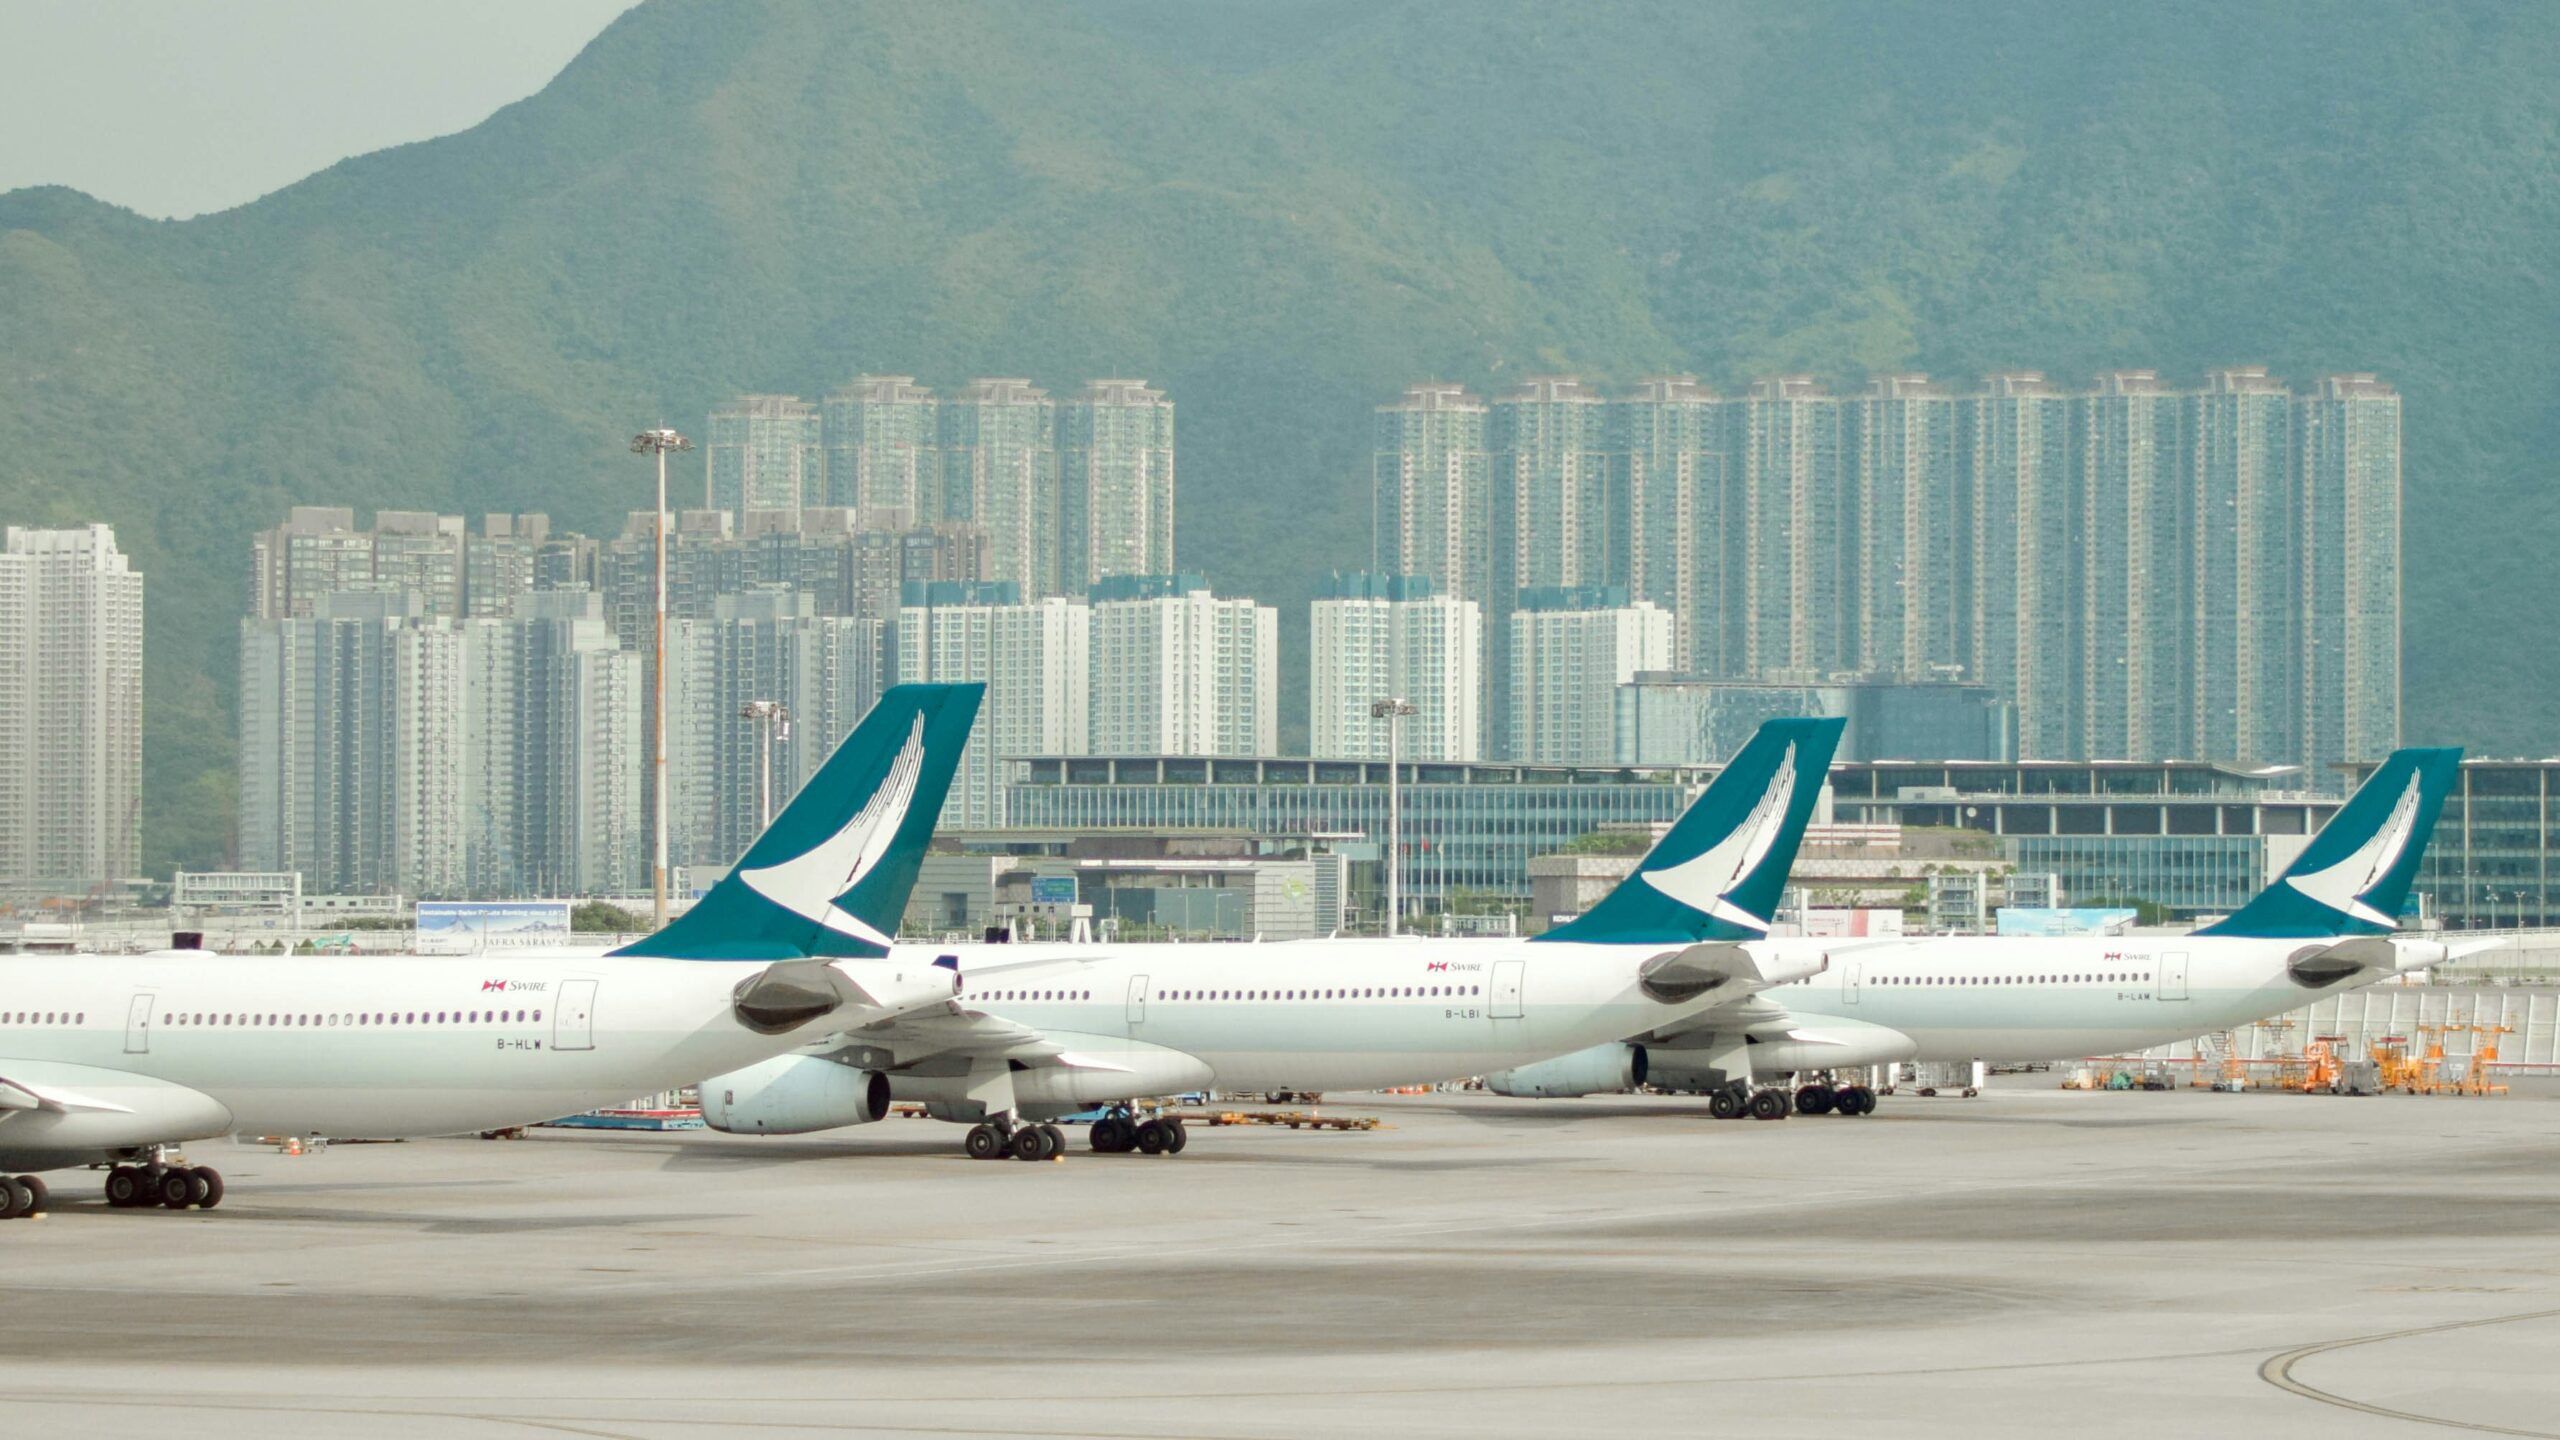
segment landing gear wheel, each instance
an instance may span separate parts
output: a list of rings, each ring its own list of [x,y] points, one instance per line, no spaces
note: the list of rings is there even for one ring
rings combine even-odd
[[[198,1167],[191,1173],[199,1189],[195,1204],[201,1209],[210,1210],[220,1205],[225,1193],[225,1186],[219,1172],[209,1167]]]
[[[49,1188],[41,1178],[30,1175],[16,1176],[17,1184],[27,1190],[32,1197],[29,1213],[43,1213],[49,1210]]]
[[[185,1210],[194,1204],[198,1194],[197,1183],[189,1171],[179,1168],[166,1170],[159,1178],[156,1188],[157,1199],[164,1208],[175,1211]]]
[[[1134,1127],[1127,1120],[1114,1116],[1107,1116],[1094,1122],[1088,1135],[1091,1148],[1097,1153],[1113,1154],[1126,1153],[1134,1145]]]
[[[0,1176],[0,1220],[15,1218],[30,1213],[33,1202],[31,1194],[15,1181]]]
[[[142,1173],[132,1166],[118,1165],[111,1169],[105,1183],[105,1196],[111,1208],[134,1208],[147,1203]]]
[[[1711,1117],[1720,1120],[1732,1120],[1740,1117],[1744,1109],[1743,1101],[1736,1092],[1728,1088],[1714,1091],[1709,1098],[1708,1109]]]
[[[1782,1091],[1773,1088],[1762,1090],[1753,1095],[1749,1104],[1749,1111],[1754,1119],[1767,1121],[1785,1119],[1791,1110],[1787,1095]]]
[[[1004,1151],[1004,1141],[992,1125],[982,1123],[971,1127],[964,1140],[964,1149],[969,1158],[977,1160],[988,1160],[998,1158]]]
[[[1872,1113],[1876,1106],[1876,1097],[1873,1091],[1864,1086],[1848,1086],[1838,1092],[1836,1113],[1853,1117]]]
[[[1141,1153],[1152,1156],[1166,1152],[1169,1141],[1164,1125],[1159,1121],[1153,1119],[1140,1123],[1136,1129],[1136,1146]]]
[[[1839,1093],[1827,1085],[1815,1083],[1800,1087],[1794,1094],[1794,1107],[1800,1114],[1817,1115],[1831,1112],[1839,1102]]]
[[[1013,1158],[1028,1162],[1045,1160],[1055,1153],[1051,1146],[1050,1133],[1046,1128],[1038,1126],[1025,1126],[1014,1133],[1009,1150]]]
[[[1187,1130],[1181,1119],[1174,1117],[1168,1117],[1160,1121],[1165,1133],[1165,1150],[1167,1154],[1180,1154],[1187,1146]]]
[[[1065,1132],[1055,1124],[1045,1124],[1039,1127],[1045,1138],[1046,1157],[1055,1157],[1060,1155],[1068,1148],[1068,1142]]]

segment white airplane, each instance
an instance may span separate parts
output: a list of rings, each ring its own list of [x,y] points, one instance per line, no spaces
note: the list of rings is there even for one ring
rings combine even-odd
[[[174,1156],[180,1143],[235,1133],[378,1138],[467,1132],[523,1124],[615,1103],[796,1047],[814,1027],[948,1002],[956,981],[949,969],[892,957],[878,938],[901,914],[983,693],[983,686],[903,686],[889,691],[721,883],[666,929],[614,953],[531,950],[479,957],[228,957],[196,950],[0,960],[0,1169],[32,1171],[113,1162],[104,1187],[111,1206],[214,1207],[224,1196],[220,1174]],[[0,1216],[29,1213],[49,1203],[41,1179],[0,1175]]]
[[[1631,1073],[1665,1089],[1706,1093],[1718,1118],[1738,1117],[1772,1078],[1804,1077],[1792,1099],[1798,1113],[1863,1113],[1874,1106],[1866,1087],[1837,1085],[1827,1076],[1897,1061],[2054,1060],[2128,1052],[2257,1021],[2386,977],[2442,963],[2456,952],[2442,943],[2394,937],[2392,931],[2461,758],[2459,749],[2405,749],[2376,770],[2277,880],[2236,914],[2185,937],[1953,938],[1831,942],[1831,969],[1589,1051],[1487,1075],[1488,1088],[1516,1096],[1570,1096],[1625,1087],[1592,1083],[1592,1077]]]
[[[1178,1121],[1137,1118],[1128,1101],[1213,1087],[1251,1091],[1353,1089],[1439,1081],[1579,1050],[1595,1068],[1578,1078],[1592,1090],[1634,1084],[1639,1052],[1590,1047],[1732,1007],[1744,996],[1819,973],[1826,961],[1820,943],[1771,946],[1763,938],[1842,727],[1838,720],[1770,721],[1665,836],[1643,867],[1572,933],[1533,940],[1440,945],[1409,940],[1327,940],[1251,945],[981,946],[940,955],[961,970],[964,988],[949,1004],[849,1027],[806,1049],[700,1083],[707,1123],[730,1133],[795,1134],[878,1120],[894,1099],[921,1100],[935,1117],[971,1124],[964,1148],[975,1158],[1044,1159],[1065,1146],[1056,1117],[1110,1106],[1090,1132],[1098,1151],[1179,1152],[1187,1141]]]

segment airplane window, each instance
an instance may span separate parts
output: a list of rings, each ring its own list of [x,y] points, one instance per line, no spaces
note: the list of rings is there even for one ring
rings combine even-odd
[[[75,1023],[85,1024],[85,1012],[80,1012],[75,1015]]]
[[[537,1009],[532,1014],[532,1018],[536,1023],[542,1020],[542,1012]]]

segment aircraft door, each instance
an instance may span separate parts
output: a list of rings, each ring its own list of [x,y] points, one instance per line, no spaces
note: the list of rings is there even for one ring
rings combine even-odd
[[[2186,1001],[2189,997],[2188,981],[2189,955],[2183,952],[2172,952],[2161,955],[2159,997],[2163,1001]]]
[[[1863,962],[1853,960],[1844,965],[1842,982],[1844,1003],[1854,1004],[1859,1002],[1862,982]]]
[[[1126,1022],[1133,1027],[1143,1024],[1146,1018],[1145,1005],[1150,978],[1145,975],[1135,975],[1130,978],[1126,1000]]]
[[[1523,1019],[1523,987],[1525,961],[1517,960],[1497,961],[1492,968],[1490,1018],[1497,1019]]]
[[[150,992],[136,994],[131,1003],[125,1040],[124,1052],[128,1054],[147,1054],[149,1050],[149,1029],[155,1005],[155,994]]]
[[[554,1009],[555,1032],[553,1048],[560,1051],[584,1051],[593,1049],[593,1012],[599,982],[593,979],[571,979],[562,983]]]

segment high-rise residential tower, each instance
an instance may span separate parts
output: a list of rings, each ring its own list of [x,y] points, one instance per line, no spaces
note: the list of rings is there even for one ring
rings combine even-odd
[[[143,577],[130,569],[108,525],[62,530],[8,527],[0,551],[0,884],[31,890],[77,893],[139,873],[142,717]]]
[[[2377,761],[2400,743],[2402,551],[2401,401],[2396,391],[2370,373],[2326,376],[2311,395],[2296,400],[2295,458],[2300,478],[2300,536],[2296,548],[2302,558],[2301,671],[2304,757],[2316,768],[2347,760]]]
[[[1520,608],[1510,617],[1511,685],[1510,759],[1531,765],[1608,766],[1616,763],[1617,688],[1640,672],[1668,670],[1674,629],[1669,614],[1649,602],[1630,602],[1622,587],[1535,587],[1521,591]]]
[[[1423,576],[1334,575],[1310,604],[1310,748],[1315,757],[1386,760],[1390,746],[1385,723],[1371,714],[1375,701],[1401,698],[1416,706],[1416,713],[1397,722],[1405,728],[1395,745],[1406,761],[1472,762],[1483,758],[1480,712],[1483,629],[1480,605],[1436,592]]]
[[[1612,492],[1627,507],[1627,584],[1633,598],[1658,604],[1674,618],[1674,662],[1692,672],[1735,674],[1740,660],[1724,653],[1722,617],[1736,608],[1740,528],[1728,475],[1734,447],[1727,430],[1734,411],[1691,375],[1648,378],[1630,395],[1613,405],[1612,461],[1619,471]]]
[[[1858,520],[1852,496],[1846,433],[1848,405],[1827,393],[1808,375],[1757,380],[1739,405],[1737,481],[1744,531],[1738,642],[1727,643],[1754,676],[1818,676],[1856,668],[1859,642],[1852,604]]]
[[[735,514],[755,510],[776,510],[794,513],[821,500],[820,482],[824,467],[819,410],[795,396],[751,393],[715,408],[709,416],[705,449],[706,481],[705,508]]]
[[[1098,582],[1091,591],[1092,622],[1089,743],[1094,754],[1112,755],[1257,756],[1277,749],[1277,611],[1244,598],[1221,599],[1196,575],[1165,576],[1121,576]]]
[[[1060,505],[1059,588],[1073,595],[1110,576],[1170,574],[1175,570],[1175,467],[1173,402],[1141,380],[1117,379],[1090,381],[1081,393],[1058,406],[1058,454]]]
[[[2080,504],[2071,444],[2071,398],[2033,371],[1987,376],[1983,392],[1964,401],[1963,453],[1970,478],[1970,539],[1966,602],[1971,621],[1972,675],[2014,697],[2018,703],[2019,756],[2026,759],[2071,758],[2079,754],[2080,679],[2078,571],[2075,550]]]
[[[915,383],[913,377],[862,375],[823,401],[821,422],[826,505],[853,510],[862,529],[904,530],[943,519],[943,489],[937,402],[931,390]]]
[[[1046,392],[1023,379],[976,379],[942,402],[938,414],[945,483],[944,515],[977,524],[987,536],[986,574],[989,580],[1014,583],[1023,596],[1034,598],[1060,593],[1057,564],[1060,516],[1054,404]]]
[[[1960,401],[1916,373],[1877,377],[1866,395],[1852,402],[1854,488],[1860,549],[1852,562],[1859,654],[1856,668],[1871,675],[1922,678],[1959,672],[1967,665],[1960,589],[1968,528],[1963,468],[1959,458]]]
[[[779,702],[790,718],[775,731],[770,770],[772,814],[780,811],[879,696],[883,626],[878,619],[820,615],[813,595],[778,585],[718,599],[713,619],[674,621],[669,633],[669,798],[671,859],[678,864],[732,864],[764,826],[764,729],[744,713],[753,701]]]
[[[1435,382],[1410,386],[1399,401],[1377,407],[1373,461],[1373,549],[1370,572],[1417,575],[1430,580],[1437,592],[1489,607],[1495,603],[1496,579],[1492,485],[1487,443],[1488,408],[1459,385]]]
[[[943,828],[986,829],[1006,824],[1004,794],[1017,758],[1085,753],[1088,748],[1091,612],[1084,600],[1053,596],[1025,603],[1012,581],[908,583],[893,640],[897,683],[985,683],[988,688],[942,813]]]
[[[2188,699],[2194,631],[2190,494],[2179,441],[2185,400],[2163,385],[2153,370],[2122,370],[2099,375],[2094,392],[2075,397],[2076,461],[2079,467],[2081,610],[2081,756],[2098,759],[2157,760],[2191,756]]]
[[[646,881],[642,819],[645,657],[619,647],[596,595],[556,590],[525,596],[509,629],[514,668],[513,830],[523,893],[564,896],[632,893]]]
[[[2284,384],[2255,367],[2211,372],[2204,390],[2187,398],[2187,433],[2195,626],[2190,641],[2194,677],[2189,687],[2191,753],[2243,763],[2292,763],[2300,760],[2300,671],[2296,640],[2300,619],[2300,579],[2292,398]]]
[[[1488,435],[1502,587],[1625,585],[1628,515],[1609,456],[1608,412],[1602,397],[1573,377],[1533,377],[1493,402]]]

